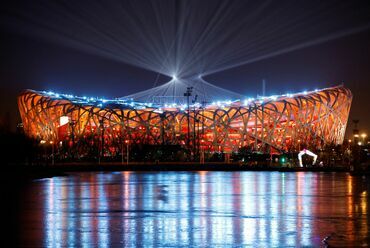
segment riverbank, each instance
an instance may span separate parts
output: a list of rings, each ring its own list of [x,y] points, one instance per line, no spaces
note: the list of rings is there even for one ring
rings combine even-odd
[[[238,163],[231,163],[227,164],[222,162],[217,162],[201,164],[194,162],[178,162],[138,163],[133,162],[128,164],[124,163],[114,162],[95,163],[87,162],[72,162],[70,163],[58,163],[54,165],[50,164],[40,165],[14,165],[10,167],[12,172],[26,179],[29,178],[41,178],[66,175],[70,172],[108,171],[268,171],[291,172],[348,172],[355,173],[348,167],[339,166],[323,167],[288,167],[274,164],[270,165],[266,164],[249,165]],[[368,173],[368,171],[359,171],[360,174]]]

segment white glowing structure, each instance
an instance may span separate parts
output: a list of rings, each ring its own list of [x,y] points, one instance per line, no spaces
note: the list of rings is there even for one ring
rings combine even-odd
[[[143,102],[159,104],[163,105],[166,104],[170,105],[174,103],[180,105],[187,104],[187,99],[184,95],[188,88],[192,86],[192,96],[190,100],[197,96],[197,103],[208,102],[206,103],[221,101],[233,101],[241,99],[246,99],[244,95],[216,86],[206,81],[202,78],[198,76],[189,78],[182,78],[178,75],[174,74],[173,73],[171,81],[165,83],[155,87],[123,97],[119,99],[126,100],[131,99],[136,102]]]
[[[302,157],[305,153],[306,154],[313,157],[313,164],[312,162],[313,166],[316,162],[318,156],[309,150],[305,149],[301,151],[300,151],[298,155],[299,163],[300,167],[303,167],[302,161]]]
[[[60,118],[60,122],[59,126],[62,126],[68,123],[69,121],[69,117],[67,116],[61,116]]]

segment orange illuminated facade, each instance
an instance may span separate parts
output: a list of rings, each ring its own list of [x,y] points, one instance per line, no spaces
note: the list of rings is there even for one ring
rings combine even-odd
[[[29,90],[24,91],[18,98],[18,104],[25,132],[29,136],[61,144],[66,143],[80,147],[93,144],[95,142],[101,142],[110,156],[120,152],[120,148],[125,141],[131,144],[173,144],[187,146],[211,152],[217,151],[229,153],[238,151],[241,147],[249,147],[253,150],[265,152],[275,151],[279,152],[297,150],[302,146],[318,148],[326,144],[341,144],[343,141],[352,99],[351,91],[341,86],[319,90],[254,99],[212,103],[205,106],[195,104],[189,107],[170,105],[163,106],[117,99],[111,100],[81,97]],[[190,130],[188,130],[188,114],[190,118]]]

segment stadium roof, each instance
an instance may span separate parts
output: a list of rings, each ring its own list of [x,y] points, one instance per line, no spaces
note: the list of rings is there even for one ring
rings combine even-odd
[[[207,82],[200,77],[193,78],[187,79],[177,79],[175,76],[171,81],[156,87],[133,94],[120,98],[123,99],[130,99],[134,101],[143,102],[148,102],[156,104],[186,104],[187,99],[184,95],[189,87],[191,87],[191,100],[196,98],[195,102],[202,103],[208,103],[218,101],[224,101],[229,100],[233,101],[243,99],[246,97],[235,92],[221,88],[212,84]]]

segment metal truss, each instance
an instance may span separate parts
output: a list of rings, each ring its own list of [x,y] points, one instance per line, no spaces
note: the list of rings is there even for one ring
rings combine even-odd
[[[344,138],[352,97],[350,90],[340,86],[310,92],[280,96],[275,99],[268,98],[251,101],[246,104],[240,101],[234,102],[223,106],[217,105],[211,105],[190,108],[190,112],[176,108],[137,108],[124,105],[109,104],[99,107],[95,104],[84,104],[65,98],[56,98],[36,91],[28,90],[19,95],[18,102],[20,112],[26,135],[56,142],[86,140],[93,142],[97,140],[103,140],[104,147],[112,155],[119,152],[120,145],[126,140],[134,144],[179,144],[185,146],[187,138],[191,140],[190,145],[192,149],[213,152],[217,151],[229,153],[237,151],[240,147],[248,147],[252,150],[264,152],[277,152],[298,150],[302,147],[311,148],[319,148],[326,144],[341,144]],[[60,120],[63,116],[68,118],[65,135],[61,134]],[[190,130],[188,130],[187,118],[190,114]]]

